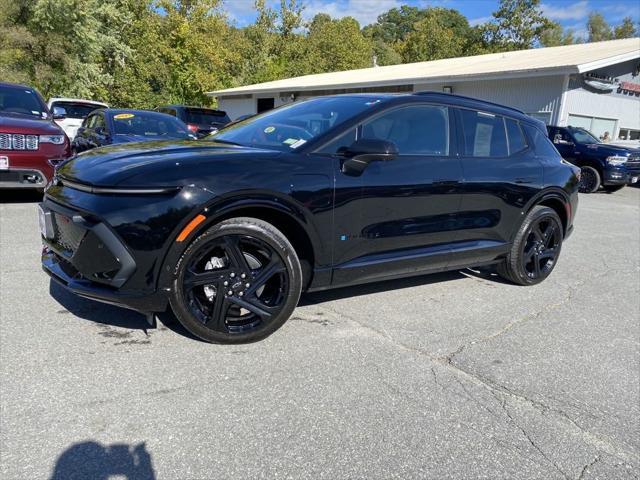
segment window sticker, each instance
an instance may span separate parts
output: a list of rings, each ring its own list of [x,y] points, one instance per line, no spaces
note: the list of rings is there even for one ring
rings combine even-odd
[[[301,146],[307,142],[307,141],[303,139],[299,139],[294,143],[290,145],[290,148],[295,149]]]
[[[294,144],[300,140],[296,138],[288,138],[282,142],[285,144],[290,145]]]
[[[378,103],[380,103],[381,100],[379,99],[375,99],[377,100],[373,100],[365,103],[365,105],[369,106],[374,105]]]
[[[271,133],[275,131],[277,129],[273,126],[269,126],[264,129],[264,133]]]
[[[130,113],[122,113],[114,116],[114,119],[118,120],[127,119],[133,118],[135,115]]]
[[[490,154],[491,142],[493,127],[492,125],[482,123],[478,123],[476,128],[476,132],[474,146],[474,156],[489,156]]]

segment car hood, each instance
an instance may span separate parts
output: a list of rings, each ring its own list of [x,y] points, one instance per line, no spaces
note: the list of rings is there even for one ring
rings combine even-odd
[[[126,186],[131,187],[162,186],[181,186],[196,183],[200,175],[215,169],[224,161],[236,164],[239,170],[249,159],[277,157],[281,152],[218,143],[211,141],[183,140],[185,141],[157,141],[121,144],[93,149],[73,157],[58,167],[57,173],[59,177],[89,185],[102,186]]]
[[[617,155],[621,155],[625,156],[631,154],[640,153],[640,148],[630,147],[621,146],[601,143],[599,144],[593,143],[595,144],[587,144],[585,145],[588,150],[595,153],[596,151],[600,156],[600,154],[610,156]]]
[[[60,127],[50,120],[27,116],[23,115],[0,112],[0,128],[5,133],[30,134],[61,134],[62,130]]]

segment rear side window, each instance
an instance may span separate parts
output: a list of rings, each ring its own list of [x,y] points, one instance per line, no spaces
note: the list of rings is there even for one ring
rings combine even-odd
[[[533,144],[537,155],[552,158],[558,158],[560,155],[548,137],[531,125],[523,124],[523,126],[527,135]]]
[[[527,145],[526,140],[520,127],[518,122],[512,119],[506,118],[505,121],[506,128],[509,145],[509,153],[513,154],[526,149]]]
[[[463,151],[464,155],[474,157],[505,157],[508,155],[507,142],[503,117],[483,112],[471,110],[459,110],[462,122],[463,139],[464,139]]]

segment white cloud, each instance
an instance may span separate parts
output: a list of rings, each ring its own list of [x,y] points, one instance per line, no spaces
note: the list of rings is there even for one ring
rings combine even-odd
[[[555,6],[543,3],[541,6],[543,13],[548,17],[553,20],[563,21],[568,20],[579,20],[587,18],[591,9],[587,0],[583,0],[572,4],[560,6]]]

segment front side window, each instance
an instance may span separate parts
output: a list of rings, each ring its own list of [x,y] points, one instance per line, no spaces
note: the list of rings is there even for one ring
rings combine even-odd
[[[588,131],[584,129],[578,128],[572,129],[572,133],[577,143],[585,144],[602,143],[601,141]]]
[[[476,157],[504,157],[508,155],[507,142],[503,117],[488,113],[473,110],[459,109],[461,117],[464,143],[463,148],[463,154],[467,156]]]
[[[205,141],[218,141],[260,148],[265,148],[283,151],[294,151],[306,143],[316,138],[366,110],[372,108],[381,102],[380,97],[370,96],[347,96],[343,97],[321,97],[295,103],[252,117],[230,126],[213,135],[207,137]]]
[[[412,105],[387,112],[372,120],[362,125],[362,139],[375,139],[393,142],[397,146],[399,155],[449,155],[449,130],[448,111],[447,107],[428,105]]]

